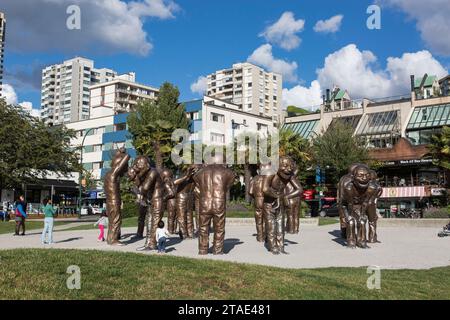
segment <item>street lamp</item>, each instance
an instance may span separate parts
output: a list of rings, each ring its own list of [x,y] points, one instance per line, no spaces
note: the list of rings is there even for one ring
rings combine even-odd
[[[91,128],[86,131],[82,140],[81,146],[80,149],[80,158],[81,170],[79,176],[79,190],[78,209],[78,218],[81,219],[81,211],[82,191],[82,184],[83,164],[83,148],[85,140],[88,135],[94,128]]]

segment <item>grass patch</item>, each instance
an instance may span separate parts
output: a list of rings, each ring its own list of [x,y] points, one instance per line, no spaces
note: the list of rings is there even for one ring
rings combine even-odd
[[[365,268],[334,268],[303,270],[288,269],[208,260],[202,260],[168,256],[146,255],[131,253],[49,249],[17,249],[0,252],[2,275],[0,279],[0,292],[10,300],[23,299],[370,299],[449,299],[450,289],[447,282],[441,279],[450,279],[450,267],[435,268],[428,270],[382,270],[381,290],[368,290],[366,286],[368,275]],[[70,265],[79,265],[81,272],[81,290],[68,290],[65,285],[69,275],[65,272]]]
[[[319,226],[321,226],[335,224],[339,223],[339,219],[330,217],[319,217]]]
[[[11,233],[12,235],[15,231],[15,221],[12,220],[8,222],[0,222],[0,234],[6,234]],[[26,230],[26,232],[30,230],[43,229],[44,225],[44,221],[31,221],[27,220],[25,224]],[[61,221],[55,221],[53,226],[57,226],[64,225],[69,223],[71,222]]]

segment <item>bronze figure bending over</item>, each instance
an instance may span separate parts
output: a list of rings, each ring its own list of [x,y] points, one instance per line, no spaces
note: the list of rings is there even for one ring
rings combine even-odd
[[[355,164],[350,167],[351,175],[347,175],[342,178],[339,184],[339,191],[338,204],[344,217],[347,242],[348,247],[353,248],[356,246],[363,248],[368,248],[367,241],[366,225],[369,213],[376,216],[376,200],[380,194],[380,189],[373,171],[365,164]],[[371,233],[371,240],[376,242],[376,228]],[[376,219],[372,215],[372,219],[376,224]]]
[[[289,199],[299,196],[301,190],[301,186],[294,174],[295,172],[295,162],[289,157],[281,157],[279,170],[273,175],[265,176],[263,188],[264,194],[264,215],[266,223],[266,227],[267,243],[269,251],[275,254],[283,253],[287,254],[284,249],[284,220],[283,207]],[[287,184],[291,182],[294,187],[293,191],[288,194],[285,193]]]
[[[122,220],[121,209],[120,179],[127,172],[128,166],[128,161],[130,160],[130,156],[126,152],[125,148],[120,148],[113,158],[111,164],[111,170],[105,175],[104,182],[104,187],[106,198],[106,208],[109,222],[108,226],[107,243],[110,245],[121,245],[120,241],[120,229]]]
[[[226,197],[229,190],[234,182],[235,176],[234,172],[225,166],[220,164],[212,164],[206,166],[194,175],[193,179],[199,190],[199,205],[200,209],[199,216],[199,255],[206,255],[208,252],[209,238],[209,228],[211,220],[213,220],[214,232],[213,254],[223,254],[223,249],[225,233]]]

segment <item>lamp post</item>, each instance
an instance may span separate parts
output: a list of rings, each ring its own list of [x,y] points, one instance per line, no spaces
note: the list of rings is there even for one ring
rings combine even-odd
[[[81,211],[82,191],[82,185],[83,165],[83,149],[85,140],[88,135],[94,128],[91,128],[86,131],[82,140],[81,146],[80,149],[80,158],[81,170],[79,176],[79,190],[78,209],[78,218],[81,219]]]

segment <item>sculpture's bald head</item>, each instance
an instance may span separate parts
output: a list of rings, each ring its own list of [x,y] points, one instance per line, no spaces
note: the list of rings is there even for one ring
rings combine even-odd
[[[284,156],[280,158],[279,174],[280,173],[282,177],[287,178],[293,176],[296,169],[296,165],[292,158],[287,156]]]
[[[359,165],[357,166],[356,166],[353,172],[353,174],[354,184],[359,188],[367,188],[372,176],[372,173],[370,169],[365,165]]]

